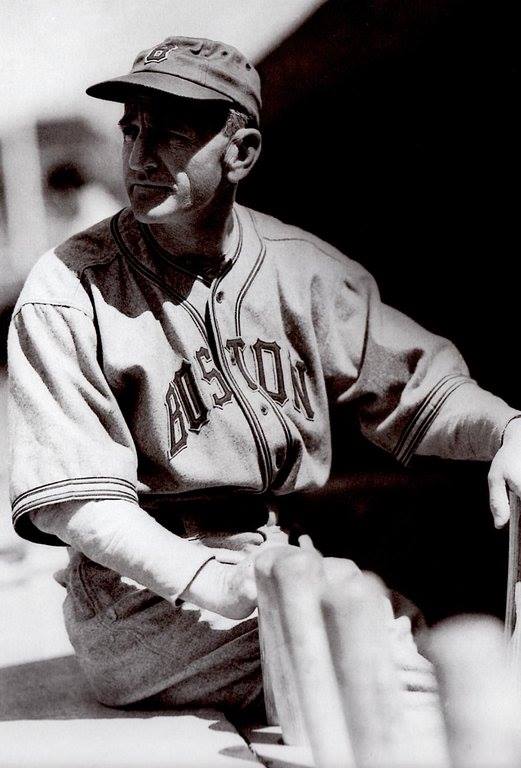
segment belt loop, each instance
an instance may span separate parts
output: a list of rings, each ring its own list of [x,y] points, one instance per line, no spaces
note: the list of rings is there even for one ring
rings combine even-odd
[[[270,503],[267,503],[266,505],[268,513],[268,517],[265,525],[269,526],[278,525],[278,513],[276,508],[272,507]]]

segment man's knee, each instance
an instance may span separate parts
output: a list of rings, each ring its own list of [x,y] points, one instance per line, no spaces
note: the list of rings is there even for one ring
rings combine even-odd
[[[91,658],[78,659],[84,675],[95,698],[104,705],[110,707],[123,707],[140,703],[166,708],[209,707],[243,709],[255,702],[262,695],[262,677],[259,657],[254,652],[250,658],[237,659],[223,651],[218,658],[204,657],[182,669],[175,669],[165,663],[161,675],[148,664],[140,664],[138,658],[133,669],[126,670],[112,658],[112,664],[106,660],[102,667]]]
[[[118,618],[111,622],[98,615],[85,620],[73,620],[68,616],[67,627],[80,666],[95,698],[105,706],[118,707],[134,704],[167,691],[164,704],[168,706],[233,706],[247,704],[259,693],[261,676],[257,624],[255,619],[238,622],[233,626],[216,628],[202,618],[199,611],[180,611],[173,615],[163,616],[159,609],[152,614],[133,615],[131,619]]]

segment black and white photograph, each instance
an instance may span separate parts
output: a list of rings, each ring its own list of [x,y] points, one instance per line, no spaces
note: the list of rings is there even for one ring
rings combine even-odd
[[[518,260],[518,30],[514,3],[483,5],[465,0],[3,0],[0,9],[0,420],[0,768],[435,768],[519,768],[521,764],[521,396],[517,365],[521,270]]]

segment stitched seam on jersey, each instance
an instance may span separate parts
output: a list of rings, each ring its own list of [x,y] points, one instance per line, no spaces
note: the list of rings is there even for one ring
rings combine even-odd
[[[463,384],[468,383],[469,378],[461,375],[453,375],[445,377],[431,390],[405,431],[392,453],[400,462],[406,462],[423,436],[449,395]]]
[[[261,459],[261,467],[262,489],[259,493],[263,493],[269,488],[272,472],[272,467],[271,456],[266,439],[259,421],[254,411],[247,398],[233,376],[230,369],[224,351],[219,326],[214,316],[213,305],[213,300],[222,277],[216,281],[212,290],[211,301],[209,304],[209,310],[213,320],[212,327],[214,327],[217,337],[216,351],[221,357],[221,366],[226,372],[228,383],[232,382],[232,388],[238,403],[249,425]]]
[[[302,242],[312,246],[329,258],[338,263],[345,263],[342,261],[343,257],[346,261],[348,257],[341,254],[336,255],[329,252],[312,240],[306,238],[298,237],[276,238],[263,235],[263,239],[272,242]]]
[[[281,412],[282,410],[282,406],[272,400],[268,394],[259,387],[259,392],[272,408],[273,411],[280,423],[286,439],[286,459],[288,458],[292,442],[290,430]],[[280,467],[277,468],[277,477],[284,466],[284,462]],[[276,481],[276,476],[272,479]],[[277,486],[276,482],[273,484]]]
[[[29,510],[42,506],[46,506],[68,500],[85,499],[123,499],[138,503],[137,495],[129,492],[111,489],[107,486],[105,489],[97,490],[92,489],[78,490],[77,491],[64,489],[62,493],[56,493],[51,495],[36,493],[34,497],[29,497],[25,502],[17,504],[16,509],[14,505],[12,515],[15,522]]]
[[[184,297],[176,292],[174,288],[166,287],[154,274],[154,273],[136,259],[121,237],[117,225],[116,217],[114,217],[111,223],[111,232],[120,250],[132,267],[152,282],[172,298],[179,302],[179,306],[189,315],[201,334],[204,340],[208,342],[206,330],[203,319],[194,306]],[[115,226],[112,226],[113,221]]]
[[[224,278],[225,275],[228,274],[231,269],[238,259],[242,251],[243,241],[243,225],[241,220],[235,208],[233,208],[234,216],[237,223],[238,229],[238,237],[236,246],[235,251],[233,256],[230,260],[228,264],[226,269],[220,277]]]
[[[402,464],[407,465],[416,449],[423,439],[443,405],[451,394],[466,382],[459,382],[446,392],[444,395],[432,410],[425,418],[406,451],[398,459]]]
[[[105,266],[117,258],[117,250],[113,254],[109,254],[105,256],[101,256],[94,260],[83,265],[78,275],[79,284],[77,288],[81,287],[81,278],[85,270],[98,266],[98,265]],[[112,216],[109,224],[109,228],[112,229],[112,221],[116,218],[118,222],[124,212],[129,209],[127,207],[123,207]]]
[[[238,294],[235,310],[235,321],[236,335],[237,337],[241,336],[240,314],[245,296],[257,274],[264,260],[266,250],[265,246],[256,226],[254,218],[251,211],[248,212],[250,216],[255,233],[259,241],[260,250],[255,263],[249,275]]]
[[[122,479],[106,477],[87,477],[85,478],[73,478],[52,483],[44,484],[18,495],[12,502],[13,520],[15,520],[29,509],[42,504],[42,502],[51,503],[68,498],[80,497],[85,498],[86,493],[89,497],[120,498],[126,498],[138,502],[138,497],[135,488],[130,482]]]
[[[172,260],[171,256],[153,237],[148,227],[139,223],[138,225],[144,240],[151,250],[171,267],[189,276],[197,279],[204,283],[207,287],[211,286],[213,279],[207,279],[204,276],[194,272]],[[226,273],[229,271],[237,259],[242,247],[242,224],[238,215],[235,209],[233,209],[234,218],[237,223],[239,235],[237,244],[234,253],[227,266]]]
[[[61,492],[57,492],[52,494],[42,491],[35,491],[30,493],[28,497],[23,503],[19,500],[13,503],[13,507],[17,506],[21,511],[26,505],[35,503],[33,497],[38,497],[39,501],[45,500],[47,502],[53,501],[66,495],[72,496],[76,494],[90,494],[99,495],[102,491],[92,488],[88,488],[69,491],[65,485]],[[137,493],[120,489],[113,489],[108,485],[104,487],[103,493],[107,492],[112,495],[116,494],[137,499]],[[19,509],[13,513],[15,516],[19,514]]]
[[[432,400],[435,396],[449,381],[461,378],[461,374],[453,374],[442,377],[427,394],[415,413],[404,429],[393,450],[393,454],[397,454],[401,452],[403,444],[409,439],[409,435],[414,431],[417,422],[421,417],[426,408],[428,408]]]
[[[171,259],[170,255],[152,236],[149,229],[140,224],[140,228],[147,243],[151,249],[171,267],[178,270],[191,277],[194,277],[200,280],[208,287],[210,287],[214,278],[208,280],[203,276],[184,267]],[[222,278],[228,272],[236,261],[241,250],[243,238],[242,223],[235,209],[233,211],[234,218],[237,223],[239,236],[233,256],[228,262],[226,270],[222,275]]]
[[[82,314],[89,320],[93,323],[93,318],[84,310],[76,306],[70,305],[62,302],[46,301],[32,301],[28,300],[19,306],[15,314],[13,314],[12,319],[13,321],[19,315],[21,310],[26,306],[45,306],[68,309],[74,310]]]
[[[153,272],[148,269],[132,257],[128,256],[130,266],[152,282],[164,292],[168,296],[175,300],[180,307],[189,315],[202,336],[204,341],[208,342],[206,330],[202,317],[194,306],[190,302],[174,289],[167,287],[155,276]]]
[[[259,242],[260,250],[255,263],[240,291],[237,298],[234,315],[235,314],[236,336],[241,336],[241,332],[240,315],[243,302],[247,292],[252,284],[264,261],[266,251],[265,246],[258,232],[252,212],[248,210],[252,224],[254,230]],[[250,412],[251,420],[254,426],[254,436],[257,436],[256,442],[260,445],[265,460],[266,470],[266,479],[265,483],[267,491],[271,483],[273,474],[273,467],[269,445],[259,420],[254,410],[240,389],[241,395],[244,399],[246,408]],[[264,393],[260,390],[263,397]]]
[[[205,341],[208,341],[206,332],[206,328],[202,317],[193,305],[184,297],[174,289],[165,286],[153,272],[140,262],[134,256],[123,240],[117,228],[117,222],[115,222],[115,229],[112,233],[120,249],[129,261],[131,265],[168,295],[179,301],[179,304],[189,315],[198,328]]]
[[[106,490],[100,491],[87,490],[75,492],[66,492],[50,496],[46,495],[43,498],[39,496],[33,500],[29,500],[13,512],[13,522],[16,523],[25,515],[34,509],[69,501],[88,500],[123,500],[138,504],[138,499],[134,494],[126,493],[119,491],[112,491]]]
[[[258,273],[263,263],[266,251],[265,246],[263,246],[253,269],[250,273],[246,282],[243,286],[240,292],[236,303],[235,312],[235,317],[236,335],[237,337],[241,336],[241,326],[240,315],[244,299],[246,294]]]
[[[103,476],[98,475],[94,476],[87,476],[75,478],[67,478],[63,480],[43,484],[29,490],[20,494],[16,497],[15,502],[36,491],[42,490],[46,488],[59,487],[66,485],[89,482],[94,484],[108,481],[115,484],[121,484],[135,490],[134,484],[122,478],[117,478],[109,476]]]
[[[202,275],[192,271],[179,264],[174,262],[169,258],[167,253],[153,238],[147,228],[139,222],[139,229],[148,247],[160,258],[172,268],[188,276],[198,280],[208,287],[210,286],[212,281],[207,279]]]
[[[100,256],[96,259],[85,264],[77,274],[78,282],[74,294],[75,297],[82,288],[85,290],[83,282],[85,274],[88,269],[92,269],[99,266],[106,266],[116,259],[117,255],[117,249],[113,254],[109,254],[105,256]],[[126,209],[125,206],[110,218],[109,228],[111,231],[112,225],[112,220],[117,219],[118,220]],[[92,298],[90,294],[88,298]]]
[[[418,429],[417,433],[404,454],[399,460],[403,464],[407,465],[416,449],[423,439],[444,404],[451,394],[466,382],[462,381],[457,383],[447,391],[434,407],[431,412],[427,415],[425,419]]]
[[[18,306],[16,313],[12,317],[13,320],[24,306],[33,305],[37,305],[61,307],[70,309],[74,309],[83,314],[90,320],[93,321],[94,311],[92,316],[88,314],[85,310],[80,307],[61,301],[53,301],[27,300]],[[84,265],[77,274],[73,271],[77,278],[77,284],[74,292],[74,296],[84,287],[82,281],[86,270],[99,266],[105,266],[116,258],[117,252],[91,261]],[[112,217],[109,225],[112,229],[112,220],[117,218],[119,220],[120,216],[127,209],[123,208]]]
[[[459,380],[462,378],[462,374],[452,374],[444,377],[434,386],[426,396],[422,403],[402,433],[400,438],[393,449],[393,454],[397,455],[401,453],[404,445],[409,440],[409,436],[415,431],[417,422],[421,419],[425,410],[430,407],[432,401],[441,389],[448,385],[450,381]],[[468,381],[468,377],[464,377],[464,381]]]
[[[247,292],[252,284],[260,269],[264,261],[266,250],[263,240],[257,228],[254,216],[251,210],[248,210],[252,223],[253,228],[258,239],[260,247],[260,251],[253,267],[238,296],[236,304],[235,313],[236,336],[241,337],[241,330],[240,315],[243,302]],[[286,440],[286,455],[288,455],[291,443],[291,433],[282,415],[279,411],[277,406],[265,392],[259,388],[259,392],[264,399],[268,402],[282,427]],[[265,447],[265,453],[269,460],[267,463],[267,471],[269,471],[268,488],[273,474],[273,465],[271,461],[271,455],[268,442],[264,439]],[[252,411],[263,437],[264,433],[254,411]]]

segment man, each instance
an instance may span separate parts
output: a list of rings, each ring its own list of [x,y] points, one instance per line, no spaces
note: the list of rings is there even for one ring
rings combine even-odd
[[[14,311],[10,340],[13,519],[19,534],[35,541],[69,544],[71,560],[60,581],[67,587],[64,618],[79,661],[99,700],[111,705],[124,705],[150,697],[172,705],[248,706],[261,694],[252,566],[255,554],[283,535],[273,523],[278,501],[286,495],[325,484],[331,464],[329,408],[355,403],[364,435],[405,462],[415,452],[457,458],[492,459],[490,497],[496,525],[508,520],[507,485],[521,492],[521,424],[518,413],[474,383],[455,347],[381,303],[375,283],[364,269],[310,234],[235,204],[236,187],[252,170],[260,151],[260,82],[254,67],[232,46],[206,40],[172,37],[137,57],[130,74],[90,87],[91,96],[123,102],[123,167],[130,208],[78,235],[41,258],[31,274]]]

